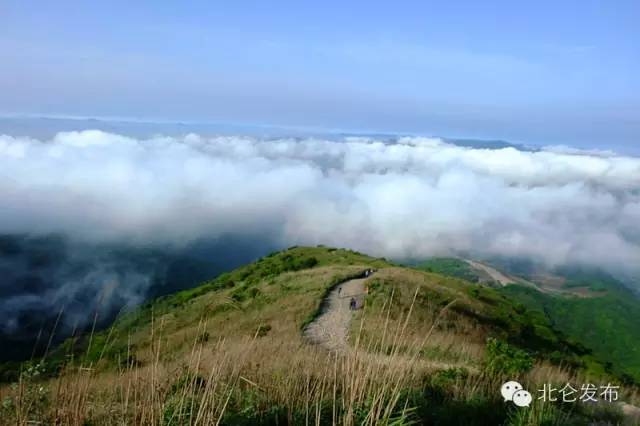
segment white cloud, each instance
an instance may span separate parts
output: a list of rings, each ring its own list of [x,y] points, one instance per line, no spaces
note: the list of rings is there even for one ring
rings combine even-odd
[[[142,140],[96,131],[60,133],[48,142],[0,135],[0,233],[40,233],[61,232],[89,241],[135,241],[181,244],[200,237],[232,232],[277,235],[281,244],[324,244],[350,247],[370,253],[394,257],[420,257],[468,249],[484,255],[523,255],[554,264],[570,261],[588,262],[602,266],[637,268],[640,263],[640,158],[554,148],[531,153],[511,148],[496,150],[464,148],[427,138],[400,138],[395,144],[360,138],[342,141],[278,139],[264,140],[246,137],[203,137],[191,134],[181,138],[158,137]]]

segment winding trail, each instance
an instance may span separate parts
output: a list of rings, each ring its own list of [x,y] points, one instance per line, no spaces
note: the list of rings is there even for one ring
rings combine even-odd
[[[342,283],[336,286],[323,301],[323,312],[303,330],[303,336],[313,344],[317,345],[330,352],[343,353],[349,352],[350,348],[348,339],[350,326],[353,315],[350,309],[350,301],[353,296],[356,300],[358,309],[362,307],[365,299],[365,283],[369,277],[353,279]],[[634,424],[640,424],[640,408],[620,401],[619,406],[626,419]],[[455,363],[446,363],[429,360],[420,360],[420,364],[428,365],[432,368],[444,369],[459,366]],[[369,358],[379,362],[386,362],[390,357],[386,355],[376,354],[368,354]],[[492,276],[493,278],[505,285],[505,276]],[[460,365],[475,372],[476,368],[467,365],[461,364]]]
[[[352,296],[356,299],[357,307],[360,308],[364,301],[365,283],[368,278],[357,278],[345,282],[338,285],[329,293],[324,302],[325,307],[322,313],[304,329],[304,335],[309,341],[327,350],[334,352],[347,352],[349,348],[348,337],[350,325],[353,316],[349,306]]]
[[[322,313],[304,329],[303,335],[307,341],[323,349],[333,353],[346,354],[350,353],[353,349],[349,344],[349,332],[353,314],[349,308],[349,304],[352,297],[356,299],[357,308],[360,309],[363,305],[365,297],[365,283],[373,274],[372,272],[368,277],[349,280],[338,285],[327,295],[323,301]],[[420,366],[434,369],[443,369],[455,367],[464,367],[472,371],[476,371],[475,367],[463,364],[436,361],[434,360],[420,359],[416,362],[412,357],[398,354],[391,356],[386,354],[362,352],[359,354],[374,362],[386,364],[390,361],[403,359],[409,363],[415,363]]]

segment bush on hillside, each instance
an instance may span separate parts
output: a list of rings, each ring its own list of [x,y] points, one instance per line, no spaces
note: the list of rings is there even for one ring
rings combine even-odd
[[[504,374],[513,377],[530,371],[533,367],[534,363],[534,359],[525,351],[500,340],[493,338],[487,339],[486,350],[485,369],[491,373]]]

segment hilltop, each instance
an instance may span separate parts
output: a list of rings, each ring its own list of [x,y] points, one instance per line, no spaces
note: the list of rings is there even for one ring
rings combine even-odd
[[[616,407],[568,407],[536,403],[527,411],[503,402],[498,391],[503,380],[516,378],[532,389],[544,380],[562,383],[584,379],[609,379],[605,366],[583,346],[566,338],[539,309],[532,309],[498,289],[438,273],[416,270],[349,250],[320,247],[295,247],[269,255],[193,288],[159,298],[129,312],[123,313],[108,330],[71,338],[40,361],[25,365],[16,387],[2,387],[2,418],[18,423],[32,420],[98,424],[125,423],[160,424],[302,424],[309,423],[374,424],[538,424],[543,421],[580,424],[587,419],[621,419]],[[360,278],[367,295],[349,323],[348,352],[333,353],[307,339],[304,331],[326,311],[328,298],[343,284]],[[376,271],[364,279],[364,271]],[[632,398],[626,389],[622,396]]]

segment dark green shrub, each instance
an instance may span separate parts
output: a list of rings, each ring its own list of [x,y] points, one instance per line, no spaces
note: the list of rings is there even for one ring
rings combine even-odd
[[[432,383],[443,386],[448,385],[453,383],[467,379],[469,375],[469,373],[467,369],[460,367],[453,367],[443,370],[441,370],[435,373],[432,379]]]
[[[231,293],[230,297],[235,301],[240,303],[246,300],[247,299],[247,295],[244,289],[238,289],[238,290]]]
[[[485,368],[488,372],[508,375],[513,377],[531,370],[534,364],[534,359],[525,351],[500,340],[493,338],[488,338],[486,346],[486,353]]]

